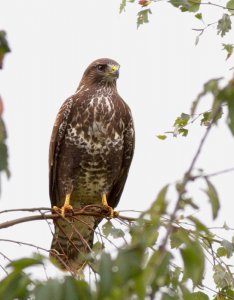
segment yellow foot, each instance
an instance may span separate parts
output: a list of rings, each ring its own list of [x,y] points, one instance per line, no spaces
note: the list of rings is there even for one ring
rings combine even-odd
[[[56,206],[53,206],[53,209],[59,212],[60,214],[61,212],[62,217],[65,217],[65,213],[68,211],[74,210],[73,209],[73,208],[70,204],[70,194],[67,194],[66,196],[64,205],[60,208]]]
[[[108,204],[107,199],[105,193],[102,197],[102,202],[103,206],[105,206],[109,212],[109,216],[107,217],[111,218],[118,217],[119,213],[117,211],[113,211],[115,210],[110,206]]]

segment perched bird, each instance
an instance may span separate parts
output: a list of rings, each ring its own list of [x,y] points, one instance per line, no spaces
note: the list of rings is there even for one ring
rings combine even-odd
[[[111,216],[120,199],[126,181],[134,150],[134,127],[130,109],[117,92],[116,81],[119,75],[119,64],[112,59],[101,58],[90,64],[85,71],[76,93],[66,100],[60,109],[55,122],[51,137],[49,157],[49,185],[51,205],[59,208],[64,217],[66,210],[74,208],[78,209],[91,204],[109,206]],[[55,231],[51,247],[50,255],[57,259],[61,268],[75,272],[81,269],[85,264],[85,256],[92,250],[94,231],[101,219],[97,217],[80,215],[70,221],[69,218],[60,218],[54,221]]]

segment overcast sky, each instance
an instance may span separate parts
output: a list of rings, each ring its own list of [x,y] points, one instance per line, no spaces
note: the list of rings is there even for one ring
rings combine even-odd
[[[233,57],[226,62],[221,42],[233,43],[233,31],[223,40],[216,36],[216,25],[210,26],[201,38],[199,44],[195,47],[196,32],[191,28],[201,28],[203,24],[187,13],[183,13],[166,3],[160,2],[152,6],[153,13],[150,17],[150,23],[136,30],[136,16],[139,6],[129,3],[125,13],[119,15],[120,0],[85,1],[75,0],[65,1],[0,0],[0,29],[6,30],[12,51],[7,57],[4,70],[0,74],[0,92],[5,104],[4,118],[7,124],[10,155],[10,167],[12,174],[10,181],[3,181],[3,190],[0,202],[1,209],[11,208],[49,206],[48,185],[48,148],[52,127],[59,108],[65,99],[76,90],[84,70],[90,62],[101,57],[109,57],[119,62],[121,66],[118,87],[119,93],[132,109],[136,130],[136,151],[126,187],[118,207],[119,210],[126,209],[144,210],[150,206],[160,188],[167,183],[180,179],[187,168],[193,156],[204,131],[199,125],[199,121],[194,124],[187,138],[170,138],[165,141],[157,140],[156,135],[172,129],[173,120],[182,112],[189,112],[191,102],[201,90],[203,83],[212,78],[222,77],[229,78],[233,75],[229,70],[234,64]],[[234,142],[223,120],[212,132],[197,165],[209,172],[217,171],[233,166]],[[19,225],[0,232],[0,238],[11,238],[33,243],[49,249],[52,235],[44,221]],[[234,227],[233,212],[234,207],[233,194],[233,172],[213,179],[221,196],[222,208],[216,225],[221,225],[226,221],[230,227]],[[0,249],[12,258],[28,255],[34,249],[1,243]],[[210,209],[203,194],[195,191],[196,200],[201,207],[199,214],[209,225],[213,226]],[[217,21],[224,11],[211,7],[204,7],[205,20],[209,23]],[[211,106],[208,98],[198,110],[203,111]],[[175,201],[172,192],[170,202]]]

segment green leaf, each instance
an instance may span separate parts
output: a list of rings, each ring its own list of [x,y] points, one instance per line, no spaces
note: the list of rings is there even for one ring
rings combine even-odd
[[[5,54],[11,51],[7,41],[6,34],[6,32],[1,30],[0,33],[0,56]]]
[[[228,59],[229,59],[233,52],[233,44],[224,44],[223,42],[222,46],[223,44],[223,51],[224,49],[227,53],[226,61]]]
[[[219,257],[223,257],[227,255],[226,249],[223,247],[219,247],[217,250],[217,256]]]
[[[148,23],[149,21],[149,14],[151,14],[152,13],[150,9],[146,9],[144,10],[140,10],[142,11],[138,12],[137,17],[137,28],[139,28],[139,26],[145,23]]]
[[[161,299],[162,300],[173,300],[180,299],[178,297],[173,295],[174,296],[172,296],[167,293],[163,293]]]
[[[197,231],[202,232],[203,232],[209,235],[210,233],[208,228],[198,219],[193,216],[189,216],[188,219],[192,221],[196,226]]]
[[[190,115],[185,113],[181,113],[180,117],[177,118],[174,123],[174,126],[183,127],[187,125],[190,118]]]
[[[158,216],[164,213],[166,213],[165,212],[167,205],[166,196],[168,189],[169,185],[167,184],[162,188],[158,194],[156,199],[153,203],[149,211],[152,219],[155,215]]]
[[[147,284],[150,284],[152,289],[155,291],[159,288],[157,287],[163,286],[168,284],[170,279],[169,274],[169,267],[172,257],[171,253],[166,251],[162,252],[159,250],[154,252],[150,259],[146,268],[145,276],[147,277],[146,280]]]
[[[202,20],[203,18],[202,13],[197,13],[195,16],[197,19]]]
[[[112,228],[113,230],[113,226],[111,222],[112,221],[106,221],[108,222],[104,223],[102,227],[102,231],[106,238],[107,237],[110,235]]]
[[[227,2],[226,7],[227,8],[228,8],[230,14],[233,15],[234,13],[234,0],[231,0]]]
[[[7,135],[5,125],[3,120],[0,115],[0,172],[3,171],[5,172],[8,178],[10,177],[10,173],[8,165],[8,151],[7,146],[5,140],[6,142]],[[1,102],[1,98],[0,100]]]
[[[182,136],[186,137],[188,134],[188,129],[182,128],[181,127],[178,131]]]
[[[204,271],[204,254],[202,249],[198,240],[194,241],[190,241],[190,243],[187,243],[185,248],[180,250],[184,265],[184,279],[186,279],[190,278],[195,286],[202,283],[201,282],[203,277]]]
[[[233,281],[233,277],[232,276],[222,265],[218,264],[213,267],[214,271],[214,276],[213,274],[214,281],[218,289],[219,288],[225,288],[229,286],[232,286]]]
[[[115,228],[111,222],[112,221],[107,221],[102,227],[103,234],[107,237],[110,235],[114,237],[112,238],[120,238],[125,236],[125,234],[123,230],[118,228]]]
[[[190,244],[191,243],[189,238],[188,235],[187,231],[181,228],[174,228],[170,237],[170,244],[172,249],[177,248],[178,248],[182,245],[186,244]]]
[[[184,12],[188,11],[191,12],[197,12],[199,10],[200,6],[201,0],[189,1],[191,0],[170,0],[169,2],[174,6],[180,8],[181,11]]]
[[[37,265],[41,265],[43,264],[42,257],[40,256],[35,255],[35,257],[29,258],[24,258],[17,260],[13,261],[7,265],[10,267],[13,267],[14,269],[15,270],[20,271],[28,267],[34,266]]]
[[[234,97],[233,99],[228,101],[228,114],[227,123],[232,134],[234,137]]]
[[[191,298],[189,299],[194,300],[209,300],[209,298],[205,293],[198,291],[200,292],[195,292],[190,295]]]
[[[209,111],[204,112],[202,115],[203,117],[200,122],[201,127],[202,125],[207,126],[211,125],[210,124],[211,119],[212,121],[212,113]]]
[[[113,275],[112,266],[113,266],[110,254],[106,253],[103,253],[101,258],[100,267],[100,280],[98,286],[98,299],[103,299],[110,294],[110,290],[112,289],[113,283]]]
[[[198,105],[202,98],[203,97],[207,94],[210,93],[215,96],[217,95],[220,89],[219,88],[219,81],[223,78],[218,78],[216,79],[212,79],[205,83],[202,90],[197,97],[193,102],[191,108],[191,115],[194,115],[197,109]]]
[[[126,249],[120,250],[116,259],[114,262],[113,268],[117,270],[114,274],[115,274],[115,279],[117,284],[121,286],[122,285],[126,284],[127,280],[131,279],[132,280],[136,277],[138,277],[142,270],[142,262],[144,255],[144,248],[140,246],[135,246]]]
[[[126,0],[122,0],[120,6],[119,13],[121,13],[125,10],[126,4]]]
[[[67,299],[72,300],[85,299],[89,300],[93,299],[91,294],[90,289],[87,283],[81,280],[77,280],[74,278],[70,276],[66,276],[63,280],[54,279],[50,279],[44,283],[42,282],[37,285],[34,291],[35,296],[35,300],[54,300],[54,299],[58,300],[62,300]]]
[[[160,140],[164,140],[168,137],[165,135],[157,135],[157,139],[158,137]]]
[[[98,241],[92,246],[92,251],[96,254],[100,254],[104,248],[104,245]]]
[[[212,210],[213,219],[216,219],[218,212],[220,208],[219,198],[216,190],[214,186],[210,181],[209,179],[205,177],[205,180],[207,184],[208,189],[206,190],[205,191],[205,192],[207,195],[211,204]]]
[[[231,30],[231,20],[229,15],[227,14],[223,14],[222,18],[218,21],[217,29],[217,33],[221,35],[222,38],[227,32]]]
[[[223,241],[222,239],[221,245],[225,248],[226,252],[227,259],[228,258],[230,258],[232,256],[234,248],[233,250],[233,246],[232,243],[231,243],[228,241],[224,239]]]

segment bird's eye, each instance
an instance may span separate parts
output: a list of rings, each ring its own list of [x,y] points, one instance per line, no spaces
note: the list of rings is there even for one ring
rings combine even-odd
[[[100,71],[104,71],[105,69],[105,65],[99,64],[98,66],[97,64],[97,69]]]

